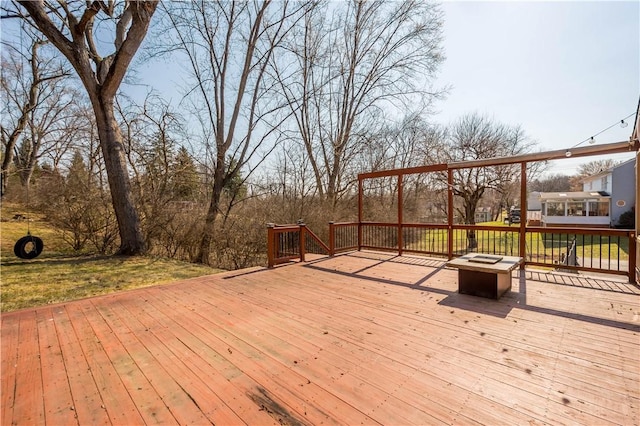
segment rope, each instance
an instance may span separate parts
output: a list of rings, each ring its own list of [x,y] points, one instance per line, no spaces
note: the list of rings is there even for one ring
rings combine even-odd
[[[29,215],[30,215],[30,197],[29,186],[29,182],[27,182],[26,185],[26,206],[27,214],[26,212],[27,230],[27,235],[31,237],[30,227],[30,223],[31,223]]]

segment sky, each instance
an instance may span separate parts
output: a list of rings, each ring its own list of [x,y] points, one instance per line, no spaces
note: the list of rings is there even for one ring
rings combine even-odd
[[[504,124],[521,126],[530,139],[537,142],[534,151],[545,151],[571,148],[612,125],[611,129],[595,137],[597,144],[627,141],[631,134],[640,95],[640,0],[623,2],[607,1],[444,1],[441,6],[444,13],[444,49],[446,57],[434,86],[451,88],[447,97],[436,103],[434,121],[445,125],[465,114],[475,112],[486,115]],[[579,165],[603,157],[583,157],[550,162],[547,173],[575,174]],[[181,78],[151,72],[155,88],[165,95]],[[632,158],[633,154],[620,154],[608,157],[620,161]],[[627,128],[614,125],[629,115]],[[165,64],[167,71],[173,68],[170,64]]]
[[[625,129],[617,125],[595,137],[597,144],[625,141],[630,137],[640,94],[640,1],[615,2],[611,1],[587,2],[583,1],[563,2],[464,2],[450,1],[442,4],[445,17],[444,32],[444,46],[446,57],[436,85],[452,87],[448,97],[436,105],[436,121],[447,123],[467,113],[478,112],[508,125],[520,125],[529,137],[539,143],[535,150],[545,151],[571,148],[632,114]],[[574,174],[580,164],[602,157],[585,157],[552,162],[549,173]],[[609,156],[617,161],[632,158],[631,154]]]
[[[445,125],[467,113],[484,114],[504,124],[521,126],[530,139],[537,142],[536,151],[568,149],[613,125],[611,129],[595,137],[597,145],[628,140],[631,133],[640,95],[640,0],[622,2],[610,1],[445,1],[441,4],[444,15],[444,49],[446,57],[434,86],[451,88],[447,97],[435,104],[436,114],[431,120]],[[143,97],[152,87],[175,104],[181,97],[175,86],[181,83],[179,65],[170,62],[161,64],[163,72],[158,72],[158,63],[141,60],[140,55],[135,62],[135,74],[138,80],[152,85],[123,85],[122,90],[132,93],[137,92]],[[579,165],[602,157],[583,157],[551,162],[548,173],[575,174]],[[632,158],[632,154],[618,154],[609,158],[624,160]],[[629,115],[627,128],[614,125]]]

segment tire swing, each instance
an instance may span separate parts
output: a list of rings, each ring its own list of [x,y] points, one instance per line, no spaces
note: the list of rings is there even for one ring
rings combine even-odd
[[[14,253],[18,258],[25,259],[33,259],[40,255],[43,250],[44,245],[42,239],[38,237],[32,236],[29,232],[27,235],[19,239],[14,246]]]
[[[14,246],[14,253],[18,258],[25,259],[34,259],[42,253],[44,246],[42,239],[36,236],[31,235],[30,228],[30,221],[28,217],[26,217],[27,223],[27,235],[19,239]],[[27,189],[27,208],[29,205],[29,197],[28,186]]]

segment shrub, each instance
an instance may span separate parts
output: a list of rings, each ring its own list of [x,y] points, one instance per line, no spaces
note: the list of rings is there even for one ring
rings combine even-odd
[[[635,229],[635,209],[633,206],[631,209],[621,214],[618,221],[617,228],[628,229]]]

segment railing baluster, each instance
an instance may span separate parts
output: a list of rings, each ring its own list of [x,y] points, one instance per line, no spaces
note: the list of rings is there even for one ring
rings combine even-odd
[[[600,252],[599,259],[599,263],[598,267],[602,268],[602,241],[603,237],[604,236],[600,235],[599,242],[599,254]]]
[[[496,243],[495,245],[496,239],[496,231],[494,231],[493,234],[493,252],[496,253]]]
[[[620,236],[618,236],[617,239],[617,256],[616,254],[617,260],[617,270],[620,271]]]
[[[611,239],[612,238],[608,237],[608,250],[607,250],[609,269],[611,269]]]

